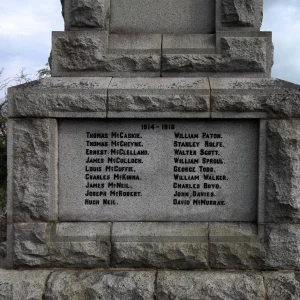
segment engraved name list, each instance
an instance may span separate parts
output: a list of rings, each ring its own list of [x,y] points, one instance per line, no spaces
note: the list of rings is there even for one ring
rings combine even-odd
[[[205,221],[247,218],[254,220],[256,212],[257,194],[258,126],[255,121],[244,121],[230,120],[213,122],[200,120],[157,120],[97,121],[83,121],[78,124],[71,120],[65,120],[60,123],[59,155],[60,167],[60,214],[63,219],[115,220],[158,221],[164,220]]]

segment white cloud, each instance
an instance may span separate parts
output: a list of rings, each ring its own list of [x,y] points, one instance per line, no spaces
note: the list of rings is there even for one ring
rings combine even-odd
[[[11,38],[16,38],[24,36],[27,37],[32,36],[40,36],[47,32],[54,30],[62,30],[62,16],[57,12],[61,10],[59,1],[55,0],[46,1],[34,0],[16,0],[14,1],[6,1],[2,5],[0,12],[0,17],[1,21],[0,28],[0,36],[7,36]]]
[[[273,41],[275,49],[275,63],[272,71],[273,76],[300,84],[300,54],[299,50],[300,44],[300,21],[299,17],[300,13],[300,4],[298,0],[287,0],[283,1],[275,0],[265,0],[265,8],[263,30],[269,30],[273,31]]]
[[[26,68],[26,73],[29,73],[31,78],[36,78],[37,70],[43,67],[47,61],[51,48],[51,32],[55,30],[63,30],[63,20],[61,14],[61,5],[59,0],[48,0],[44,1],[38,0],[1,0],[0,21],[0,69],[2,66],[5,70],[1,78],[13,77],[18,73],[21,68]]]
[[[49,55],[51,48],[51,32],[55,30],[63,30],[63,19],[61,15],[61,5],[59,0],[48,0],[44,1],[36,0],[12,0],[1,3],[0,18],[0,66],[6,56],[23,56],[29,59],[31,51],[33,57],[37,57],[36,53],[40,50],[41,54],[47,52]],[[46,62],[47,58],[44,59]]]

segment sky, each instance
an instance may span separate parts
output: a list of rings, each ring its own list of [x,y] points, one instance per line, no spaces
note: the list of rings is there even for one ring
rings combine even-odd
[[[273,31],[273,43],[275,48],[274,59],[274,65],[272,71],[272,77],[274,77],[300,84],[300,0],[264,0],[264,19],[262,29],[264,31]]]
[[[61,15],[61,7],[60,0],[0,0],[0,68],[4,68],[2,78],[14,78],[21,68],[26,68],[26,72],[32,79],[36,78],[37,70],[43,67],[48,59],[51,48],[51,31],[63,31],[63,19]],[[272,76],[299,84],[300,82],[300,0],[265,0],[264,13],[264,19],[262,30],[273,32],[273,41],[275,48],[275,63],[273,69]]]

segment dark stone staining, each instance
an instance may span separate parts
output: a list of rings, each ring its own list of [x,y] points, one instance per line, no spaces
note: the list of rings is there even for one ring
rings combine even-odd
[[[242,26],[243,27],[261,27],[263,9],[262,0],[222,0],[222,22],[223,26],[234,27]]]
[[[300,213],[298,199],[298,184],[300,176],[300,172],[296,166],[300,158],[299,150],[300,144],[300,124],[298,120],[274,120],[268,122],[268,149],[267,164],[266,189],[267,193],[266,214],[266,220],[269,222],[288,222],[295,223],[300,221]]]
[[[162,58],[162,71],[167,73],[178,72],[258,72],[267,72],[267,43],[266,38],[254,37],[249,38],[241,37],[223,37],[221,40],[221,48],[222,46],[221,54],[173,54],[165,54]]]
[[[14,220],[17,222],[22,222],[30,220],[49,220],[49,206],[50,184],[49,180],[50,160],[50,128],[51,124],[50,120],[19,120],[14,122],[14,132],[13,183],[13,200]]]

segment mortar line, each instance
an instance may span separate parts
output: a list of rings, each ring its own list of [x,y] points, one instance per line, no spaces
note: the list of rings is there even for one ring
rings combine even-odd
[[[13,118],[8,118],[7,123],[7,139],[6,141],[7,153],[10,153],[11,157],[10,159],[7,159],[7,185],[6,190],[7,188],[6,205],[6,225],[14,223],[13,216],[14,214],[12,194],[13,194],[13,189],[14,163],[15,159],[14,142],[15,138],[14,137],[14,127],[16,120]]]
[[[163,70],[163,33],[161,36],[161,47],[160,62],[160,77],[164,77],[162,76]]]
[[[112,18],[111,17],[112,13],[111,15],[112,9],[112,1],[114,0],[109,0],[109,15],[108,19],[109,17],[108,28],[107,28],[109,36],[111,33],[111,22]]]
[[[109,89],[112,81],[114,77],[111,77],[111,79],[109,83],[107,88],[107,92],[106,97],[107,95],[106,104],[106,119],[108,118],[109,104]]]
[[[154,298],[153,296],[154,300],[155,300],[159,299],[157,297],[157,287],[158,275],[158,271],[157,269],[155,273],[154,288]]]
[[[56,271],[52,270],[54,271],[50,271],[45,280],[44,288],[42,296],[41,300],[42,299],[43,300],[47,299],[45,297],[45,295],[47,284],[48,283],[50,276]]]
[[[50,119],[52,123],[52,120],[56,120],[51,125],[50,123],[50,133],[49,133],[51,144],[55,146],[50,149],[49,147],[49,157],[52,167],[55,163],[55,168],[51,171],[55,174],[52,174],[54,178],[54,187],[52,186],[51,188],[51,182],[53,185],[53,179],[50,178],[49,182],[50,186],[50,196],[52,192],[53,194],[54,192],[53,198],[55,199],[54,208],[53,207],[53,203],[51,206],[51,210],[50,215],[51,221],[57,222],[59,218],[60,208],[61,204],[59,200],[59,182],[60,176],[59,172],[60,168],[59,159],[59,141],[60,143],[59,136],[59,120],[55,119]]]
[[[265,300],[266,300],[270,299],[268,297],[268,293],[267,292],[265,279],[262,271],[261,274],[263,283],[265,296]]]
[[[209,108],[210,118],[212,118],[212,90],[211,86],[210,77],[206,77],[208,78],[209,88]]]
[[[208,241],[207,239],[208,245],[208,251],[207,255],[208,269],[211,270],[210,260],[210,256],[211,252],[210,254],[211,250],[210,252],[211,248],[210,250],[211,245],[210,240],[210,222],[208,222]]]
[[[109,268],[112,268],[112,244],[113,246],[112,240],[113,224],[113,222],[110,222],[110,238],[109,236],[110,244],[110,249],[109,264]]]

